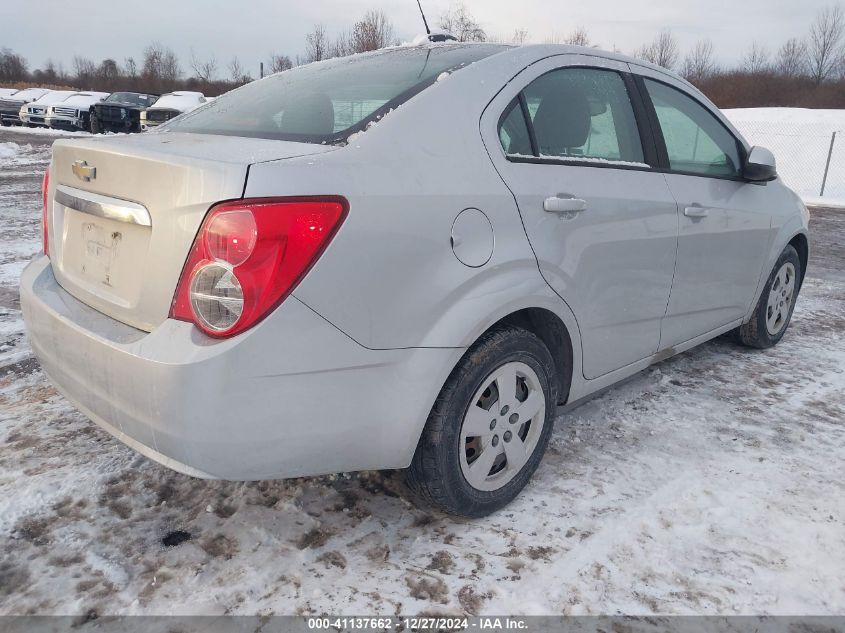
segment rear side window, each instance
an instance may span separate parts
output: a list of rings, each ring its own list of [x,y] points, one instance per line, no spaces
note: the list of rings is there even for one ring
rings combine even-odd
[[[671,170],[710,176],[740,177],[741,164],[738,141],[709,110],[681,91],[656,81],[645,79],[645,84],[654,106],[664,139]]]
[[[316,143],[343,142],[351,134],[407,100],[436,81],[442,73],[456,71],[474,62],[507,49],[504,45],[476,44],[420,47],[401,47],[301,66],[246,85],[220,97],[211,104],[185,116],[167,126],[170,131],[255,137]]]
[[[519,99],[517,97],[504,112],[499,128],[499,134],[500,142],[506,154],[532,156],[533,152],[528,128]]]
[[[589,68],[565,68],[548,73],[538,78],[523,90],[540,157],[580,161],[605,161],[644,164],[644,158],[642,145],[632,105],[624,81],[620,75],[613,71]]]

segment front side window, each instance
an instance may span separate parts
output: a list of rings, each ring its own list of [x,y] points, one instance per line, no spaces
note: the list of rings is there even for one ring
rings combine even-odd
[[[664,139],[671,170],[709,176],[740,177],[741,162],[737,140],[709,110],[681,91],[656,81],[645,79],[645,84],[654,106]]]
[[[523,92],[536,139],[539,157],[544,158],[592,162],[620,162],[640,164],[644,162],[643,150],[632,105],[624,81],[618,72],[599,69],[574,67],[552,71],[533,81]]]

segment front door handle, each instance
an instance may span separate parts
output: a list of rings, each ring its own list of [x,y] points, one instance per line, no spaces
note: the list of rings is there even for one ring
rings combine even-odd
[[[547,198],[544,202],[543,207],[546,212],[567,214],[584,212],[588,206],[584,199],[576,198],[562,194],[557,196]]]
[[[686,217],[695,218],[703,218],[708,216],[710,212],[710,209],[700,206],[696,206],[685,207],[684,214]]]

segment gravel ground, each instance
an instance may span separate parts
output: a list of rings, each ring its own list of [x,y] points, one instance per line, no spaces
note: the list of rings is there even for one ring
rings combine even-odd
[[[416,509],[406,500],[400,473],[372,473],[258,483],[206,482],[176,474],[135,454],[85,419],[46,382],[24,336],[16,282],[25,263],[40,247],[40,177],[49,154],[50,135],[0,130],[0,508],[0,614],[307,614],[325,612],[396,614],[843,614],[845,603],[845,211],[814,209],[811,228],[814,247],[810,269],[790,330],[777,349],[761,352],[740,348],[724,337],[655,366],[559,419],[545,461],[517,502],[486,520],[462,521]]]

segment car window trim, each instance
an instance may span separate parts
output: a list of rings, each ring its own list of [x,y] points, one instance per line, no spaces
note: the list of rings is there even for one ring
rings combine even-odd
[[[632,73],[623,73],[623,77],[633,108],[644,152],[644,162],[648,163],[653,169],[661,168],[660,154],[653,126],[649,111],[635,77]]]
[[[523,88],[519,93],[517,98],[518,98],[523,117],[528,130],[530,142],[534,156],[539,158],[539,145],[537,140],[533,122],[531,119],[530,112]]]
[[[518,106],[529,137],[529,142],[532,149],[532,154],[537,155],[537,150],[536,139],[534,138],[533,131],[528,125],[529,120],[527,107],[523,103],[522,92],[512,99],[504,109],[501,114],[497,123],[497,134],[501,143],[501,133],[505,122]]]
[[[647,111],[658,153],[659,167],[655,170],[661,173],[680,175],[747,183],[749,181],[741,175],[731,176],[709,174],[672,169],[668,155],[668,151],[653,101],[645,83],[645,78],[663,85],[682,94],[701,106],[734,141],[740,162],[740,169],[747,159],[747,153],[743,144],[739,139],[712,111],[707,105],[690,93],[657,78],[636,73],[632,73],[642,99]]]
[[[641,110],[642,104],[637,103],[637,94],[631,91],[632,84],[629,78],[631,73],[611,68],[587,64],[566,64],[552,69],[535,77],[521,88],[516,98],[520,103],[531,141],[533,156],[516,155],[503,152],[506,160],[515,163],[541,164],[564,166],[590,167],[608,169],[616,169],[651,172],[657,171],[658,159],[653,145],[654,138],[643,118],[647,114]],[[565,70],[571,68],[581,68],[616,73],[623,81],[633,112],[643,154],[643,164],[609,161],[605,163],[586,157],[582,160],[575,158],[555,158],[541,157],[532,119],[529,112],[524,90],[533,82],[550,73]],[[503,112],[509,114],[513,106],[512,100]],[[497,131],[497,136],[504,118],[500,116]],[[644,136],[644,129],[648,132],[649,136]]]

